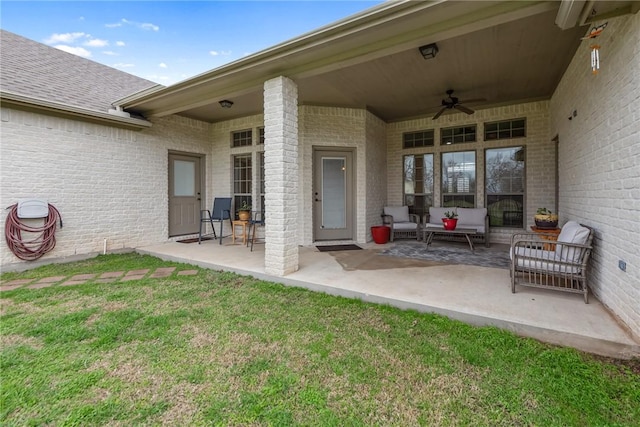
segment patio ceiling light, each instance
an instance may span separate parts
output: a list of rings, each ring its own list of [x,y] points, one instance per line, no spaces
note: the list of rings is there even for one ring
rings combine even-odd
[[[223,101],[219,101],[220,106],[224,108],[231,108],[233,104],[233,102],[228,100],[221,100]]]
[[[424,46],[419,47],[420,52],[424,58],[424,59],[428,59],[435,58],[439,50],[436,44],[432,43]]]

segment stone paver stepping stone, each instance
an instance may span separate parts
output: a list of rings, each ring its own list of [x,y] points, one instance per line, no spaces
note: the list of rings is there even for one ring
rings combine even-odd
[[[124,273],[124,271],[115,271],[113,272],[108,272],[102,273],[99,277],[100,279],[117,278],[123,275]]]
[[[159,268],[155,270],[155,272],[150,275],[150,278],[162,278],[170,276],[176,268],[177,267],[167,267],[163,268]]]
[[[125,276],[134,276],[145,275],[151,270],[149,269],[142,269],[138,270],[132,270],[127,272]]]
[[[11,285],[7,284],[2,284],[4,285],[0,285],[0,291],[8,291],[13,290],[19,288],[23,286],[23,284],[15,284]]]
[[[50,282],[37,282],[26,287],[29,289],[39,289],[43,288],[50,287],[54,284]]]
[[[94,281],[96,283],[112,283],[117,281],[117,278],[115,277],[109,277],[105,278],[99,278]]]
[[[86,280],[68,280],[60,284],[60,286],[70,286],[84,284],[88,281]]]
[[[50,284],[55,283],[61,281],[67,277],[65,276],[52,276],[50,277],[46,277],[41,279],[36,282],[37,284],[48,283]]]
[[[198,270],[182,270],[177,273],[177,275],[182,276],[189,276],[196,275],[198,274]]]
[[[32,282],[35,279],[15,279],[17,280],[12,280],[1,284],[2,287],[9,286],[21,286]]]
[[[71,277],[70,280],[86,280],[94,278],[97,275],[95,274],[79,274]]]

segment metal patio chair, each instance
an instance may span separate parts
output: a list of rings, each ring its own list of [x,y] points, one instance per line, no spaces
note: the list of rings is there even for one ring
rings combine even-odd
[[[249,221],[249,230],[248,234],[249,236],[247,240],[247,247],[250,241],[250,250],[253,251],[253,246],[256,239],[256,229],[258,226],[265,227],[265,220],[264,213],[257,211]]]
[[[200,210],[200,225],[198,241],[200,245],[203,234],[202,232],[203,224],[206,232],[206,224],[210,222],[212,229],[214,239],[218,238],[215,231],[214,222],[220,222],[220,229],[219,244],[222,244],[223,234],[223,224],[225,220],[228,220],[231,228],[231,210],[232,198],[214,198],[213,206],[211,210]]]

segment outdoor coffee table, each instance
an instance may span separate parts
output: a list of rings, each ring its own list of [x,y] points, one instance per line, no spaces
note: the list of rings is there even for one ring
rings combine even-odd
[[[427,247],[431,244],[434,234],[453,235],[463,235],[466,239],[469,244],[471,251],[474,251],[474,247],[470,236],[474,235],[478,232],[475,229],[457,228],[453,230],[445,230],[444,228],[431,226],[426,226],[423,230],[423,238],[427,245]]]

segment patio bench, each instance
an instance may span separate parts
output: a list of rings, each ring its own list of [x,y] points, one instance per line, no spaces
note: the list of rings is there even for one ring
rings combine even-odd
[[[458,215],[458,219],[456,228],[467,229],[475,229],[477,233],[470,236],[473,240],[482,241],[489,248],[488,234],[489,230],[489,218],[486,208],[468,208],[452,207],[448,208],[440,207],[429,207],[429,213],[425,215],[424,222],[424,226],[444,228],[442,219],[447,211],[455,211]],[[459,240],[466,241],[464,235],[444,234],[438,234],[435,238],[449,240]]]

